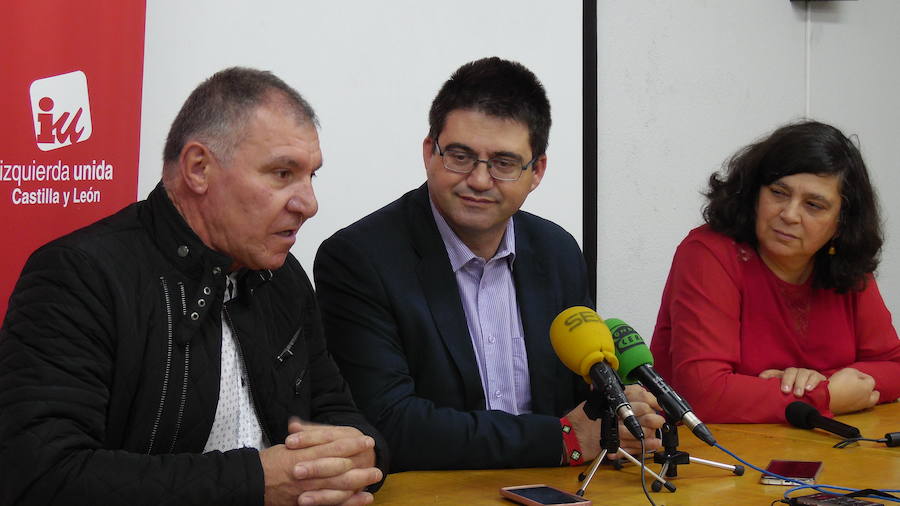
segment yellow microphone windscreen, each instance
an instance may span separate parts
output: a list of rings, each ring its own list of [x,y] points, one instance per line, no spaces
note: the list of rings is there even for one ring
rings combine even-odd
[[[575,306],[562,311],[553,321],[550,328],[550,340],[555,352],[566,367],[583,377],[590,384],[590,370],[593,365],[600,362],[606,362],[614,369],[618,369],[618,360],[615,354],[615,350],[611,332],[596,311],[584,306]]]

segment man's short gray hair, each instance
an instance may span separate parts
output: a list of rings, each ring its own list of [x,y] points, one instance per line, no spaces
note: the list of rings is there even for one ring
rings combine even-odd
[[[240,140],[243,128],[252,113],[257,107],[273,101],[282,105],[295,115],[298,123],[311,123],[318,126],[318,121],[314,111],[307,101],[294,89],[270,72],[241,67],[232,67],[216,73],[199,85],[188,97],[172,124],[165,145],[163,154],[164,170],[174,165],[187,142],[196,140],[208,146],[223,163],[229,163],[234,148]]]

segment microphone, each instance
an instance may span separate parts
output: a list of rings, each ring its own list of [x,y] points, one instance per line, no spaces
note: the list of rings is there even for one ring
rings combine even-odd
[[[799,401],[794,401],[787,406],[785,410],[785,416],[788,422],[795,427],[807,429],[821,428],[827,431],[848,439],[861,437],[859,429],[830,418],[824,416],[814,407],[806,403]]]
[[[621,382],[613,370],[618,368],[618,360],[614,353],[614,348],[610,331],[596,312],[586,306],[575,306],[562,311],[553,321],[550,328],[550,339],[554,350],[565,366],[582,377],[589,384],[593,383],[596,392],[603,395],[630,433],[640,440],[644,439],[642,428],[625,396]]]
[[[617,357],[619,362],[618,373],[622,380],[627,384],[638,382],[654,395],[665,412],[673,419],[683,422],[697,437],[711,446],[715,445],[716,441],[711,432],[707,427],[693,412],[689,403],[670,387],[652,366],[654,362],[652,354],[639,334],[622,320],[612,318],[604,320],[611,332]]]

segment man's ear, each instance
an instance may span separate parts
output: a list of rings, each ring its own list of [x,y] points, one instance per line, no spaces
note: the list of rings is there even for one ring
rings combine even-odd
[[[198,194],[205,194],[208,188],[211,165],[216,163],[209,148],[203,144],[196,141],[190,141],[184,147],[179,158],[179,173],[186,187],[191,191]]]
[[[428,169],[430,162],[433,156],[438,156],[434,140],[430,137],[426,137],[423,141],[422,148],[423,160],[426,170]]]
[[[545,173],[547,164],[547,157],[545,153],[536,159],[532,166],[533,176],[530,187],[529,192],[537,188],[541,181]]]

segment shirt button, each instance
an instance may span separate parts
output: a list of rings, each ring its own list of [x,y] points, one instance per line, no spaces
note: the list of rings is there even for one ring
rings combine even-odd
[[[495,343],[496,340],[494,336],[493,335],[489,335],[488,338],[488,342],[492,344]]]
[[[178,256],[183,258],[187,256],[188,256],[190,250],[189,250],[188,246],[184,245],[182,245],[177,248],[177,252]]]
[[[496,396],[494,397],[500,398],[502,395],[500,390],[496,390],[494,395]]]

